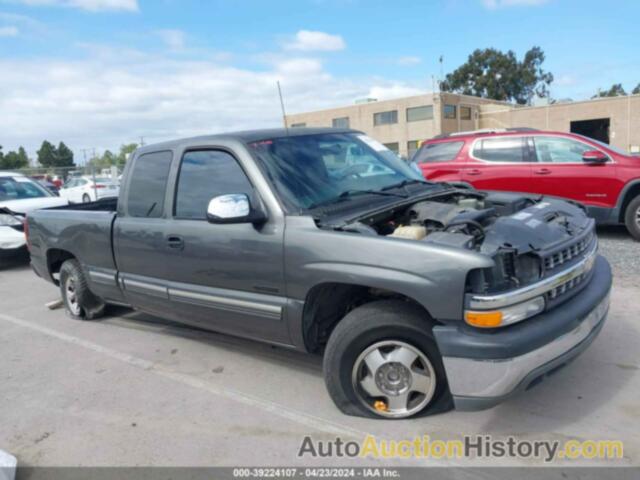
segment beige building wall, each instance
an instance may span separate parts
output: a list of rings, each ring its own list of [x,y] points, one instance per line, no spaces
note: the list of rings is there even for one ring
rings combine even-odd
[[[571,122],[575,121],[610,118],[609,134],[610,144],[625,151],[630,151],[636,153],[640,151],[640,95],[629,96],[606,98],[536,107],[503,107],[492,105],[482,105],[480,113],[479,128],[502,128],[525,127],[566,132],[571,132]]]
[[[349,117],[349,128],[363,131],[370,136],[387,145],[397,143],[399,154],[408,155],[408,142],[424,140],[440,133],[440,110],[438,97],[430,94],[398,99],[357,104],[344,107],[312,112],[288,115],[287,122],[290,128],[301,124],[308,127],[331,127],[334,119]],[[433,119],[408,122],[406,111],[409,107],[433,106]],[[397,123],[375,126],[374,121],[374,114],[389,111],[397,111]]]
[[[525,127],[566,132],[571,132],[571,121],[610,118],[609,137],[612,145],[626,151],[640,154],[640,95],[635,95],[556,104],[546,106],[526,107],[465,95],[441,93],[421,95],[382,101],[375,101],[326,110],[288,115],[287,122],[288,126],[331,127],[334,119],[349,118],[349,127],[363,132],[392,148],[396,143],[399,155],[409,156],[409,142],[419,142],[441,134],[489,128],[510,128]],[[433,118],[427,120],[407,121],[407,109],[421,106],[433,106]],[[397,123],[374,126],[375,113],[397,111]],[[452,106],[455,111],[455,118],[451,118]],[[463,112],[469,115],[464,119]]]

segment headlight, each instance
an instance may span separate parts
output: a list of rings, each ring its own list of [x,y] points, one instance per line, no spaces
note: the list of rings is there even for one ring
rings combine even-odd
[[[483,328],[494,328],[501,327],[516,323],[525,319],[533,316],[543,311],[545,307],[545,301],[543,295],[516,305],[504,307],[499,309],[487,311],[477,310],[465,310],[464,315],[466,323],[473,326]]]
[[[8,214],[0,214],[0,226],[18,226],[22,225],[22,222],[12,215]]]

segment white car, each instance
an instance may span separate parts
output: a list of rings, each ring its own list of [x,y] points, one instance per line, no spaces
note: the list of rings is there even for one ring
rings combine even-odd
[[[26,214],[37,209],[67,205],[69,201],[54,195],[35,181],[21,174],[8,172],[0,172],[0,255],[10,255],[23,250],[26,245],[23,223]]]
[[[61,187],[59,193],[61,197],[65,198],[72,203],[86,203],[105,198],[116,197],[119,195],[119,184],[106,177],[96,177],[94,182],[93,177],[87,176],[81,177],[72,177]]]

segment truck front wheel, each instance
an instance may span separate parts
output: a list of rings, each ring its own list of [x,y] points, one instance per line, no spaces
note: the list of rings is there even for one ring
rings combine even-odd
[[[64,262],[60,270],[59,280],[62,297],[67,314],[73,319],[86,320],[90,320],[98,318],[104,314],[105,304],[90,291],[85,277],[78,261],[73,258]]]
[[[345,414],[378,418],[400,419],[422,414],[431,414],[449,410],[452,405],[441,357],[431,333],[431,325],[426,312],[416,305],[400,300],[385,300],[366,304],[351,311],[338,324],[330,336],[324,356],[324,377],[329,393],[337,407]]]
[[[625,214],[625,223],[628,230],[635,240],[640,241],[640,196],[637,196],[629,203],[626,209]]]

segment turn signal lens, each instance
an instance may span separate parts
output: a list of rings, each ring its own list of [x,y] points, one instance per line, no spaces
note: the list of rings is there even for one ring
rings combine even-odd
[[[481,328],[492,328],[501,327],[513,324],[541,313],[545,307],[545,301],[544,297],[540,296],[524,302],[497,310],[484,311],[470,310],[465,311],[465,321],[470,325]]]
[[[465,311],[465,320],[468,324],[476,327],[485,328],[494,328],[500,326],[502,323],[503,316],[502,312],[498,311],[488,311],[484,312],[478,311]]]

